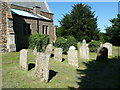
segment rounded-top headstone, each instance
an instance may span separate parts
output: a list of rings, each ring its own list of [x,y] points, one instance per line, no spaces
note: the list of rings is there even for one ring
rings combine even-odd
[[[112,44],[108,42],[107,42],[103,44],[103,46],[107,46],[107,45],[112,47]]]
[[[76,48],[74,46],[70,46],[69,50],[75,50]]]
[[[103,44],[103,47],[106,47],[108,50],[108,55],[111,56],[112,56],[112,44],[108,42],[107,42]]]
[[[86,45],[86,41],[87,40],[83,39],[82,44],[85,45]]]

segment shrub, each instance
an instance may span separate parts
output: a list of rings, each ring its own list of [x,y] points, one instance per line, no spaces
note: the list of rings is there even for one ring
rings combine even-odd
[[[67,36],[67,47],[69,48],[71,46],[75,46],[77,50],[77,40],[72,36]]]
[[[36,33],[32,35],[29,37],[29,48],[34,49],[36,47],[38,52],[44,51],[49,42],[49,36],[47,35],[41,35],[38,33]]]
[[[90,53],[91,52],[97,52],[97,50],[100,46],[101,42],[99,41],[92,40],[89,44]]]
[[[64,49],[63,50],[63,53],[66,53],[68,49],[67,44],[67,40],[63,37],[58,37],[56,41],[55,42],[55,47],[60,48]]]
[[[64,37],[58,37],[56,41],[55,42],[55,47],[59,48],[59,47],[63,49],[63,53],[66,53],[69,49],[70,46],[75,46],[77,49],[77,41],[74,37],[70,36],[68,36],[66,40]]]

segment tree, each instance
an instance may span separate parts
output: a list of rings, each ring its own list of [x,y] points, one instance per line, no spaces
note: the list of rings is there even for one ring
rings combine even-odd
[[[117,18],[114,18],[109,21],[112,23],[112,26],[108,27],[104,30],[106,30],[105,36],[106,34],[105,40],[112,43],[112,44],[116,46],[120,46],[120,13],[119,15],[118,13]]]
[[[63,19],[59,21],[61,26],[59,30],[58,28],[58,32],[60,32],[60,36],[61,35],[66,38],[66,37],[70,35],[74,37],[79,41],[83,41],[81,40],[86,39],[88,41],[94,40],[98,40],[100,39],[99,35],[99,31],[97,27],[97,17],[95,17],[94,12],[91,11],[91,7],[87,5],[80,3],[81,4],[77,4],[73,6],[73,8],[69,14],[64,15]]]

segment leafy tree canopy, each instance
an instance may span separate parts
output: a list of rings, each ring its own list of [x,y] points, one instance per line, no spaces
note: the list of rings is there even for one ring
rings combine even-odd
[[[66,38],[66,37],[70,35],[75,37],[78,41],[83,41],[81,40],[86,39],[88,41],[94,40],[98,40],[100,39],[98,27],[97,29],[97,17],[95,17],[94,11],[91,11],[91,7],[87,5],[80,3],[81,4],[77,4],[73,6],[73,8],[70,13],[64,15],[63,19],[62,19],[59,21],[61,26],[60,28],[57,28],[57,34],[58,36],[62,36]]]
[[[117,18],[114,18],[109,21],[112,23],[112,26],[108,27],[104,30],[106,30],[105,36],[105,40],[112,43],[112,44],[116,46],[120,46],[120,13],[119,15],[118,13]]]

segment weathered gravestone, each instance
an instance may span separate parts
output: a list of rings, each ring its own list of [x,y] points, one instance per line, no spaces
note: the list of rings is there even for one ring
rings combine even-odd
[[[80,50],[79,55],[80,53],[80,58],[85,59],[89,59],[89,51],[88,44],[86,44],[86,40],[84,39],[82,43],[82,47],[81,45],[79,52]]]
[[[23,69],[28,70],[28,50],[24,49],[23,48],[20,52],[20,67]]]
[[[108,43],[104,43],[103,46],[104,48],[105,46],[108,50],[108,56],[112,56],[112,44],[107,42]]]
[[[57,61],[62,62],[62,48],[55,48],[54,51],[54,60]]]
[[[97,56],[96,60],[99,61],[107,61],[108,59],[108,50],[105,46],[104,48],[102,44],[99,49],[98,47]]]
[[[44,53],[42,53],[38,52],[36,58],[36,59],[35,72],[36,76],[42,80],[43,79],[43,75],[44,65],[44,60],[43,62],[44,58]]]
[[[78,51],[74,49],[76,48],[73,46],[72,45],[69,49],[68,54],[68,63],[73,66],[78,67],[79,67],[78,60]]]
[[[35,47],[33,51],[33,54],[36,55],[37,55],[37,48]]]
[[[40,77],[41,82],[42,81],[48,82],[49,76],[49,64],[51,53],[53,48],[52,44],[49,44],[46,48],[45,53],[37,53],[36,61],[35,72],[36,75],[39,79]]]

